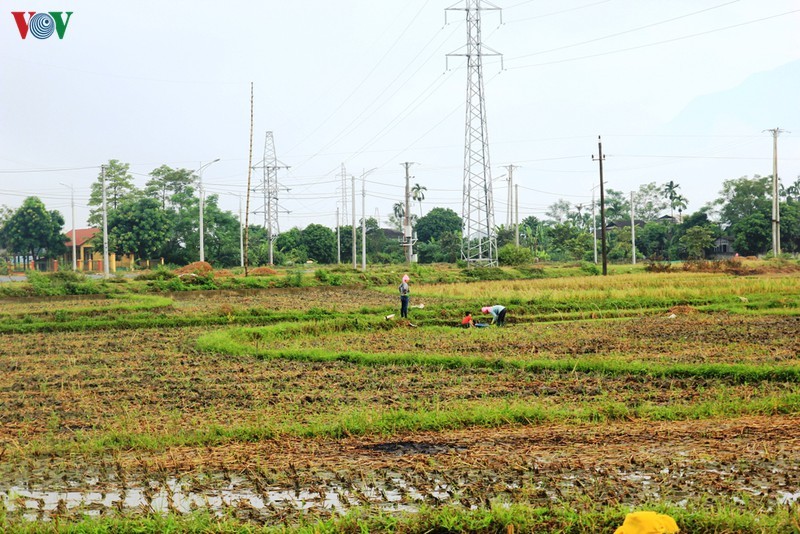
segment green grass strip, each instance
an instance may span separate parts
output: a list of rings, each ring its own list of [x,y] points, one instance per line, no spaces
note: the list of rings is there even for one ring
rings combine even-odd
[[[746,383],[764,381],[789,382],[800,382],[800,365],[778,366],[739,364],[669,364],[588,359],[538,360],[524,360],[493,358],[474,356],[454,356],[426,353],[367,353],[355,351],[328,351],[321,349],[268,349],[270,339],[289,338],[294,335],[321,335],[343,327],[344,321],[336,324],[298,325],[256,329],[239,328],[215,332],[201,336],[197,341],[198,348],[203,351],[234,355],[250,355],[262,359],[282,359],[309,362],[343,362],[366,366],[388,365],[418,366],[452,369],[463,369],[520,370],[533,373],[552,372],[577,372],[615,376],[644,375],[661,378],[693,378],[723,379],[738,383]],[[363,324],[362,328],[367,328],[369,324]],[[265,348],[259,347],[262,341]]]
[[[95,518],[60,519],[53,522],[34,522],[11,515],[0,508],[0,527],[4,532],[20,534],[103,534],[111,532],[122,534],[172,533],[319,534],[357,533],[372,532],[414,534],[444,533],[489,534],[512,532],[541,532],[568,534],[584,534],[611,533],[624,521],[626,514],[634,510],[620,505],[612,506],[586,502],[576,503],[565,502],[546,507],[507,503],[495,500],[475,510],[453,505],[434,507],[423,505],[415,512],[392,513],[376,508],[352,508],[345,513],[322,519],[311,510],[295,516],[292,523],[276,516],[273,525],[260,525],[235,518],[232,513],[218,516],[208,511],[200,511],[185,515],[135,514]],[[675,519],[681,531],[696,534],[756,534],[798,531],[796,513],[790,506],[773,509],[760,508],[744,509],[721,501],[717,503],[688,504],[685,508],[661,502],[639,506],[637,510],[652,510],[669,515]]]
[[[306,438],[342,438],[352,436],[378,435],[389,436],[407,432],[455,430],[474,427],[492,428],[510,425],[601,423],[636,419],[654,421],[700,420],[712,418],[727,418],[756,415],[800,414],[800,393],[793,392],[751,399],[725,396],[695,404],[666,406],[646,404],[630,406],[620,402],[598,401],[593,404],[555,407],[551,404],[499,400],[482,403],[460,403],[441,410],[423,406],[416,410],[398,409],[354,409],[321,416],[304,423],[288,422],[266,426],[246,425],[225,427],[218,425],[195,431],[173,431],[158,433],[143,433],[120,431],[76,433],[72,440],[66,440],[61,436],[45,436],[28,444],[11,455],[37,454],[42,455],[73,453],[96,454],[118,451],[162,451],[170,447],[218,446],[234,442],[254,442],[265,439],[279,439],[283,436]]]

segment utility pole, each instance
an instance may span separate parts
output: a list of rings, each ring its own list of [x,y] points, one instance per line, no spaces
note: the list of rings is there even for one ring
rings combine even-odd
[[[366,227],[365,182],[366,176],[378,168],[374,168],[368,171],[362,171],[362,220],[361,229],[362,265],[362,271],[366,271]]]
[[[252,167],[253,140],[254,118],[254,85],[251,81],[250,94],[250,121],[249,144],[249,151],[248,168],[246,194],[245,223],[245,259],[244,268],[245,278],[248,274],[249,260],[247,253],[249,245],[249,215],[251,183]]]
[[[238,196],[239,202],[240,229],[240,265],[243,269],[244,265],[244,224],[242,206],[242,202],[241,195]]]
[[[340,209],[337,205],[336,214],[336,220],[337,242],[337,264],[341,264],[341,243],[340,220]]]
[[[507,211],[507,217],[506,226],[511,227],[513,220],[512,216],[513,212],[514,200],[513,202],[514,195],[513,170],[519,166],[511,164],[505,166],[507,172],[508,188]]]
[[[634,193],[632,190],[630,194],[631,214],[631,234],[632,256],[632,264],[635,265],[636,263],[636,250],[635,227],[635,214],[634,197]]]
[[[597,158],[593,155],[591,160],[599,162],[599,173],[600,181],[599,185],[600,191],[600,203],[601,225],[601,244],[602,266],[602,274],[607,276],[607,258],[606,235],[606,228],[604,204],[604,188],[603,163],[605,156],[602,151],[602,146],[601,137],[598,135],[598,154]]]
[[[355,176],[351,174],[352,205],[351,203],[352,211],[352,256],[353,270],[357,269],[357,258],[356,235],[356,208],[355,204],[356,200],[355,185]]]
[[[517,248],[520,246],[519,237],[519,206],[518,197],[519,199],[518,191],[519,185],[515,183],[515,225],[514,223],[515,229],[515,244]]]
[[[593,239],[594,261],[595,266],[598,262],[597,243],[597,223],[595,209],[596,205],[595,200],[595,190],[597,186],[592,188],[592,227]]]
[[[778,256],[781,254],[780,235],[780,218],[779,195],[779,183],[777,165],[777,138],[782,133],[790,133],[779,128],[764,130],[771,132],[773,136],[773,165],[772,188],[772,248],[773,256]]]
[[[348,217],[347,204],[348,204],[347,197],[347,180],[346,167],[344,161],[341,164],[341,176],[342,180],[341,185],[341,199],[342,217],[342,221],[347,221]]]
[[[77,271],[76,243],[75,213],[74,190],[74,186],[61,183],[60,184],[70,188],[71,192],[71,207],[72,229],[72,265],[73,273]]]
[[[361,255],[362,271],[365,272],[366,270],[366,223],[365,200],[365,183],[366,173],[362,171],[362,210],[361,233]]]
[[[102,190],[103,232],[103,263],[104,277],[108,279],[110,275],[109,266],[109,253],[107,211],[107,197],[106,178],[105,174],[106,166],[101,164]]]
[[[205,198],[202,177],[202,170],[214,163],[220,161],[220,157],[203,165],[201,164],[197,171],[198,175],[200,199],[199,212],[199,259],[201,262],[205,261],[204,246],[204,202]]]
[[[492,195],[492,187],[486,107],[485,106],[482,57],[492,55],[501,55],[483,44],[481,34],[481,15],[483,11],[501,11],[498,7],[485,0],[466,0],[446,9],[445,14],[449,11],[465,11],[467,42],[463,52],[447,54],[447,56],[465,56],[467,60],[467,85],[463,189],[462,204],[463,233],[461,257],[471,266],[497,266],[497,244]],[[465,7],[455,7],[463,3]]]
[[[406,263],[411,264],[413,257],[413,238],[410,214],[410,200],[411,196],[410,189],[410,166],[416,163],[413,162],[405,162],[400,164],[405,166],[405,207],[404,214],[403,237],[403,245],[405,249]]]

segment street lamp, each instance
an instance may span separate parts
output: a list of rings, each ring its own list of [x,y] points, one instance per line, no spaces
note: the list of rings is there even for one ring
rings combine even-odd
[[[204,248],[204,192],[202,180],[202,171],[213,163],[220,161],[220,157],[208,163],[200,166],[195,172],[198,176],[200,197],[199,216],[199,253],[201,262],[205,261]]]
[[[62,185],[70,188],[71,192],[71,207],[72,229],[72,258],[73,272],[77,272],[76,241],[75,216],[74,189],[73,185],[69,185],[59,182],[61,186]]]

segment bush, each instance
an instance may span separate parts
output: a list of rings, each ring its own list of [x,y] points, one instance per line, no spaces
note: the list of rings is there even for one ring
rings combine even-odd
[[[601,272],[601,268],[596,264],[592,262],[581,262],[580,267],[581,271],[590,275],[598,276]]]
[[[519,265],[532,263],[534,260],[534,256],[530,249],[523,247],[517,247],[516,245],[509,243],[499,248],[497,253],[499,262],[505,265]]]
[[[176,277],[177,275],[167,267],[161,265],[150,271],[143,272],[135,277],[135,280],[141,280],[145,281],[152,280],[168,280]]]

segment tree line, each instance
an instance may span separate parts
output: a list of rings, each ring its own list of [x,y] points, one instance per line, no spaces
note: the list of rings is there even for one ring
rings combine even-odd
[[[714,252],[715,240],[725,238],[739,255],[765,254],[771,247],[771,176],[757,176],[725,180],[717,199],[686,216],[688,200],[679,193],[680,185],[672,180],[660,186],[653,182],[644,184],[630,196],[611,188],[605,193],[605,216],[609,225],[607,250],[610,261],[629,261],[635,253],[638,258],[675,260],[705,257]],[[199,221],[200,197],[194,172],[163,165],[151,171],[143,189],[135,187],[128,165],[113,159],[105,167],[109,252],[144,259],[163,258],[167,264],[183,265],[199,260]],[[496,229],[500,264],[518,264],[541,260],[564,261],[593,260],[595,252],[595,229],[599,237],[599,205],[559,200],[552,204],[541,219],[531,215],[522,220],[519,229],[502,225]],[[16,211],[0,206],[0,246],[8,254],[27,256],[34,260],[59,257],[66,252],[64,218],[57,210],[48,211],[40,198],[28,197]],[[279,233],[274,244],[274,263],[279,264],[351,262],[353,227],[344,225],[337,230],[317,223]],[[419,203],[419,214],[409,213],[416,237],[415,250],[421,263],[456,262],[460,259],[462,222],[458,214],[447,208],[436,207],[422,215],[422,202],[426,188],[415,183],[412,199]],[[217,195],[210,195],[204,200],[205,258],[216,267],[232,267],[240,264],[240,221],[236,215],[219,207]],[[381,228],[374,218],[366,218],[366,256],[369,263],[401,263],[406,260],[400,243],[405,204],[397,202],[389,219],[392,229]],[[800,179],[780,189],[781,245],[784,252],[800,253]],[[267,265],[269,256],[269,239],[265,228],[255,224],[249,227],[248,261],[252,265]],[[99,175],[91,190],[89,223],[99,228],[102,224],[102,179]],[[632,249],[630,217],[632,203],[635,216],[636,249]],[[356,257],[361,258],[361,226],[356,227]],[[97,236],[95,248],[102,249],[102,236]]]

